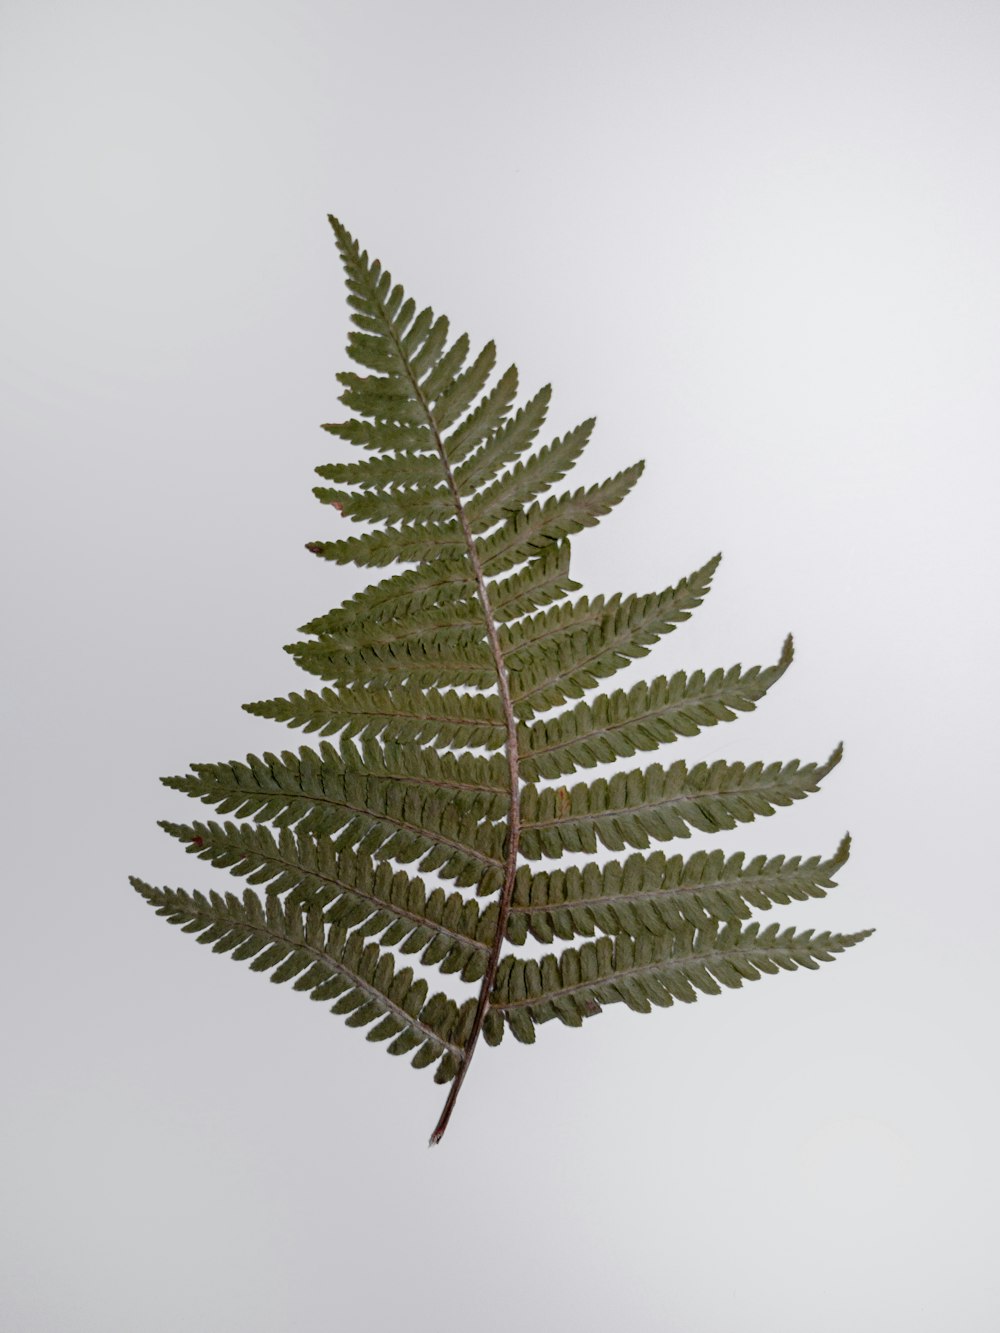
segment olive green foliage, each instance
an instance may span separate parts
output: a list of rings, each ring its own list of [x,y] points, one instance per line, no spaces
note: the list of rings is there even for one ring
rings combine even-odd
[[[356,534],[321,537],[306,548],[322,559],[377,568],[404,565],[305,626],[288,651],[317,687],[245,706],[251,712],[315,735],[314,745],[222,763],[198,763],[165,784],[214,808],[218,821],[161,824],[191,854],[247,882],[242,896],[133,885],[158,913],[211,947],[318,999],[446,1084],[465,1071],[480,1031],[490,1045],[509,1033],[530,1044],[539,1025],[555,1017],[572,1027],[617,1001],[639,1012],[739,986],[766,973],[815,967],[868,935],[800,932],[748,920],[754,910],[825,895],[848,856],[849,838],[828,857],[650,851],[650,845],[731,829],[812,794],[841,757],[839,747],[824,763],[643,763],[643,756],[753,710],[793,660],[790,638],[772,665],[675,673],[607,692],[602,684],[689,618],[709,592],[718,556],[659,592],[587,597],[570,577],[570,538],[623,502],[642,474],[639,462],[596,486],[554,491],[589,443],[592,419],[539,447],[551,395],[546,387],[517,407],[518,375],[513,365],[497,376],[493,344],[472,355],[467,336],[452,337],[447,319],[420,309],[334,218],[330,219],[346,271],[353,323],[347,351],[361,371],[340,373],[341,399],[353,416],[324,429],[360,456],[322,464],[316,494],[334,525],[363,524]],[[446,991],[432,987],[434,970],[454,976]],[[599,764],[615,767],[571,782]]]

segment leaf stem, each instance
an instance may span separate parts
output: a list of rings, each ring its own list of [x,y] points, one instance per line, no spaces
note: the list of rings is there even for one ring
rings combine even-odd
[[[474,1053],[490,1006],[490,995],[494,986],[512,902],[521,832],[521,805],[517,727],[511,689],[496,622],[479,553],[435,416],[393,327],[392,321],[379,296],[375,284],[371,284],[373,301],[379,305],[397,356],[430,429],[455,509],[484,617],[487,639],[495,669],[504,722],[510,796],[504,851],[504,875],[499,899],[496,929],[482,981],[470,1032],[463,1048],[458,1070],[451,1083],[444,1107],[429,1140],[431,1146],[439,1143],[447,1127]]]
[[[429,1141],[431,1146],[439,1143],[446,1129],[477,1044],[489,1007],[510,911],[516,873],[521,823],[519,764],[517,727],[507,670],[479,556],[460,495],[433,416],[427,407],[427,412],[455,504],[457,516],[464,536],[486,625],[487,637],[496,672],[506,734],[505,748],[510,786],[510,799],[505,847],[504,877],[499,900],[496,930],[482,982],[471,1030],[465,1045],[459,1069],[451,1083],[445,1105]]]

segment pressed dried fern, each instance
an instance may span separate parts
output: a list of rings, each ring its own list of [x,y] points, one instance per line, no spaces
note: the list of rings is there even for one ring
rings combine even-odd
[[[162,823],[193,854],[264,889],[240,897],[133,885],[158,913],[220,951],[332,1005],[333,1011],[452,1086],[431,1142],[442,1136],[479,1039],[534,1041],[536,1025],[556,1017],[572,1027],[614,1001],[644,1012],[785,969],[814,968],[869,934],[799,933],[746,921],[752,908],[824,895],[849,854],[846,836],[832,857],[631,854],[624,860],[547,869],[538,863],[604,847],[614,852],[735,827],[808,795],[840,759],[839,747],[827,762],[655,764],[565,787],[563,779],[582,769],[631,757],[750,711],[792,661],[790,638],[774,666],[680,673],[602,695],[593,689],[689,617],[707,593],[719,557],[658,594],[573,599],[568,538],[624,500],[643,470],[638,463],[601,484],[538,499],[569,472],[592,434],[592,419],[544,447],[534,447],[548,410],[548,387],[515,410],[517,371],[512,366],[489,387],[496,356],[490,343],[469,363],[469,338],[450,339],[448,321],[416,306],[333,217],[355,323],[347,350],[365,374],[341,373],[342,401],[358,416],[324,429],[369,452],[361,461],[324,464],[316,496],[349,518],[377,525],[359,536],[308,543],[323,559],[375,567],[412,563],[301,628],[308,637],[287,651],[326,687],[246,706],[250,712],[339,740],[236,762],[192,765],[191,774],[163,781],[244,822]],[[464,1004],[436,991],[403,958],[459,976],[471,990]],[[520,952],[529,939],[570,944],[538,960]],[[434,885],[407,872],[407,865],[444,883]]]

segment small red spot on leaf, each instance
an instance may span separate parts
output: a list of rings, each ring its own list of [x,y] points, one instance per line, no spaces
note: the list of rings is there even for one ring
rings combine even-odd
[[[204,846],[204,840],[201,835],[195,835],[191,840],[191,846],[199,848]]]
[[[338,512],[343,513],[343,503],[339,501],[334,500],[329,502]]]
[[[321,555],[324,550],[324,544],[320,542],[310,542],[305,544],[305,549],[316,555]]]
[[[565,786],[560,786],[556,792],[556,802],[557,812],[561,817],[570,814],[570,800],[568,791]]]

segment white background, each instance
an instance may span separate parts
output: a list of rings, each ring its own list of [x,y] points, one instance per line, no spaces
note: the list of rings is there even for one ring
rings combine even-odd
[[[5,1],[0,14],[4,653],[3,1180],[1,1323],[15,1333],[227,1333],[538,1328],[653,1333],[993,1332],[1000,1324],[996,1239],[996,768],[1000,11],[991,3],[171,3]],[[644,1018],[613,1010],[578,1033],[546,1026],[536,1046],[481,1051],[442,1147],[425,1149],[442,1092],[298,996],[202,950],[143,908],[126,875],[195,889],[239,887],[165,838],[154,821],[207,813],[157,783],[160,774],[299,741],[238,705],[309,684],[279,648],[366,578],[307,556],[302,543],[345,531],[310,495],[313,465],[347,454],[316,427],[333,418],[348,319],[328,212],[335,211],[413,293],[518,363],[525,390],[553,381],[552,435],[596,411],[598,430],[578,478],[590,482],[641,456],[647,473],[627,505],[575,543],[575,573],[594,591],[659,589],[724,550],[715,589],[697,616],[641,664],[641,674],[772,660],[792,628],[798,660],[758,712],[666,755],[821,759],[843,737],[847,757],[815,798],[725,838],[728,848],[827,854],[850,827],[855,854],[829,899],[779,911],[782,922],[878,933],[833,965]]]

